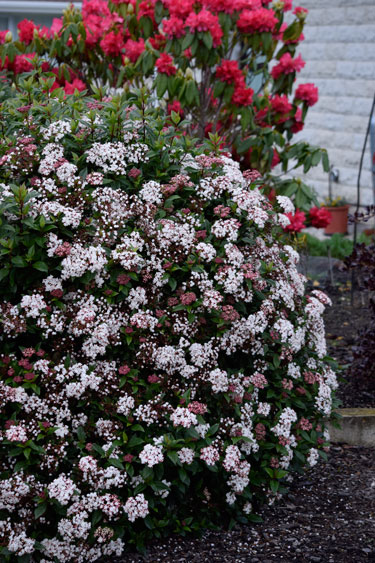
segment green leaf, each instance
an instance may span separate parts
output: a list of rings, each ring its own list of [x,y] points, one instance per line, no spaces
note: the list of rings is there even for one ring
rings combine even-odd
[[[130,448],[135,447],[144,443],[144,439],[141,438],[136,436],[132,436],[128,443],[128,447]]]
[[[25,267],[27,266],[27,262],[25,261],[23,257],[19,256],[14,256],[11,261],[14,266],[19,267]]]
[[[217,98],[221,96],[225,88],[226,84],[225,82],[218,80],[220,81],[217,81],[214,88],[213,95],[216,99]]]
[[[237,148],[237,152],[241,154],[247,152],[256,142],[257,141],[253,138],[249,137],[240,143],[239,144]]]
[[[321,154],[320,150],[317,151],[315,151],[312,156],[312,160],[311,162],[312,166],[317,166],[321,159]]]
[[[190,47],[194,39],[194,35],[190,33],[188,33],[184,38],[184,39],[181,46],[182,51],[183,51]]]
[[[0,281],[1,281],[9,275],[9,269],[7,268],[2,268],[0,271]]]
[[[203,35],[203,42],[209,51],[210,50],[212,49],[213,41],[213,40],[212,36],[210,32],[205,32]]]
[[[323,151],[322,156],[322,163],[324,171],[327,173],[330,171],[330,166],[329,159],[328,155],[326,151]]]
[[[191,105],[195,100],[199,102],[198,90],[196,84],[194,80],[189,80],[186,87],[186,91],[185,93],[186,99],[189,105]]]
[[[257,523],[262,523],[263,521],[263,520],[259,515],[255,514],[249,514],[247,517],[247,518],[250,522]]]
[[[77,435],[79,440],[83,442],[86,440],[86,435],[83,428],[80,425],[77,429]]]
[[[124,470],[124,466],[122,462],[119,459],[115,458],[109,458],[108,463],[109,461],[110,465],[122,470]]]
[[[95,444],[93,444],[92,449],[101,455],[101,457],[105,457],[105,451],[99,445]]]
[[[175,290],[177,286],[177,282],[174,278],[170,278],[168,282],[168,283],[172,290],[173,291]]]
[[[92,513],[92,517],[91,521],[93,528],[102,518],[102,514],[100,510],[96,510]]]
[[[157,97],[162,98],[166,91],[168,86],[168,78],[166,74],[159,74],[156,79],[156,83]]]
[[[178,452],[172,451],[168,451],[167,453],[167,457],[171,460],[174,465],[178,464],[179,463],[179,459],[177,453]]]
[[[279,487],[279,481],[273,480],[271,480],[270,483],[270,487],[273,493],[276,493],[278,491]]]
[[[47,505],[46,503],[42,503],[37,506],[34,512],[34,515],[36,519],[43,515],[46,511],[47,509]]]
[[[41,261],[38,261],[32,264],[33,268],[34,268],[40,271],[47,272],[48,272],[48,267],[46,263]]]
[[[146,52],[146,53],[143,58],[142,63],[142,69],[144,74],[146,74],[153,69],[154,65],[154,58],[151,52]]]
[[[283,36],[283,41],[293,40],[297,40],[300,36],[302,31],[302,25],[300,21],[298,20],[299,21],[295,21],[284,31]]]
[[[186,486],[189,486],[190,484],[190,479],[188,475],[184,469],[182,468],[178,471],[180,479]]]

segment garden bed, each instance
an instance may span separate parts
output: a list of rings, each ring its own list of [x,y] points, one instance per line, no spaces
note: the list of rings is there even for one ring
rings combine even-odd
[[[205,533],[201,539],[174,537],[150,544],[147,556],[131,553],[116,561],[116,563],[155,562],[244,562],[248,563],[287,562],[358,563],[375,561],[375,477],[374,473],[375,459],[375,449],[333,445],[327,462],[322,462],[303,476],[298,476],[292,484],[289,493],[276,505],[266,508],[263,512],[264,523],[247,526],[239,526],[229,532],[223,530]]]
[[[311,286],[321,289],[332,299],[332,307],[327,307],[324,316],[326,331],[328,353],[337,360],[342,368],[338,396],[342,403],[341,408],[375,408],[375,384],[371,385],[371,381],[364,377],[360,379],[350,376],[348,369],[353,360],[352,349],[359,331],[366,327],[370,320],[370,310],[368,306],[368,296],[355,289],[352,301],[351,287],[352,281],[351,274],[344,270],[342,262],[335,260],[331,261],[332,267],[333,285],[331,281],[329,271],[329,259],[325,257],[309,257],[307,262],[302,263],[301,271],[309,277]]]
[[[264,523],[237,527],[231,531],[222,530],[206,532],[201,539],[173,537],[150,544],[146,555],[131,553],[120,559],[115,563],[156,562],[228,562],[265,563],[273,561],[302,562],[346,563],[375,561],[375,476],[373,468],[375,464],[375,449],[343,445],[335,445],[331,447],[327,463],[323,461],[303,476],[297,476],[291,485],[289,493],[276,504],[261,511]],[[352,360],[352,348],[356,336],[369,320],[369,309],[357,291],[351,303],[351,276],[340,268],[340,264],[335,262],[333,266],[334,286],[329,278],[327,265],[328,259],[310,258],[307,272],[314,286],[324,290],[330,297],[333,304],[325,312],[328,351],[344,367],[338,393],[344,407],[374,408],[374,392],[361,381],[355,380],[348,375],[348,368]]]

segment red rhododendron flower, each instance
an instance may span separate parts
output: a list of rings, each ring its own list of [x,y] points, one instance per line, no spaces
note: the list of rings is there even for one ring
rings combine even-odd
[[[33,65],[30,61],[35,57],[36,53],[30,53],[26,55],[16,55],[16,56],[13,62],[13,67],[15,74],[19,74],[24,72],[28,72],[32,70],[33,69]]]
[[[218,12],[223,12],[228,14],[232,14],[234,11],[240,9],[235,6],[235,3],[231,2],[228,2],[228,0],[204,0],[203,4],[205,8],[207,8],[213,12],[220,13]]]
[[[280,59],[279,63],[271,70],[272,77],[276,80],[283,74],[289,74],[295,72],[299,72],[305,65],[305,63],[300,55],[294,59],[292,57],[290,53],[285,53]]]
[[[320,228],[326,228],[330,224],[332,217],[331,213],[326,208],[322,207],[312,207],[309,211],[309,218],[313,227]]]
[[[221,44],[221,40],[223,33],[222,29],[220,25],[218,17],[207,10],[203,8],[198,14],[192,12],[188,17],[186,21],[186,26],[190,27],[190,31],[193,33],[196,31],[200,32],[204,32],[206,31],[210,33],[213,39],[213,46],[216,47]]]
[[[257,10],[261,8],[262,8],[262,0],[234,0],[233,5],[233,6],[236,11],[245,10]],[[265,1],[264,4],[266,3]]]
[[[153,1],[151,0],[144,0],[139,4],[138,9],[138,13],[137,17],[138,21],[141,17],[146,17],[150,18],[153,22],[155,25],[155,19],[154,15],[155,11],[155,6]]]
[[[50,28],[50,34],[52,37],[55,33],[59,34],[63,26],[63,23],[62,18],[54,18],[52,24]]]
[[[159,73],[167,74],[168,76],[176,74],[177,70],[173,63],[173,60],[171,56],[165,53],[162,53],[158,59],[156,61],[155,65]]]
[[[310,106],[314,105],[318,100],[318,88],[314,84],[310,83],[300,84],[297,88],[295,94],[295,99],[303,100],[303,101],[307,102],[307,105]]]
[[[287,95],[279,95],[277,94],[270,98],[270,101],[272,109],[275,113],[284,114],[288,114],[292,111],[293,107],[291,103],[289,101]]]
[[[166,42],[166,37],[163,35],[159,34],[155,34],[154,37],[150,37],[149,40],[150,43],[154,49],[159,51],[164,49]]]
[[[283,0],[284,4],[282,9],[283,9],[284,13],[286,11],[290,11],[292,9],[293,5],[293,0]]]
[[[7,34],[8,32],[9,34],[9,30],[2,30],[4,31],[0,31],[0,44],[4,44],[5,42],[5,38]]]
[[[297,133],[303,129],[304,125],[304,123],[302,119],[302,111],[299,107],[296,111],[291,128],[292,133]]]
[[[110,56],[117,56],[121,53],[124,46],[123,37],[120,33],[116,33],[112,31],[105,36],[100,42],[100,46],[105,54],[105,55]]]
[[[145,43],[143,38],[141,38],[137,41],[133,41],[135,40],[129,39],[127,40],[124,45],[125,49],[125,54],[129,59],[132,63],[135,63],[138,59],[145,49]]]
[[[82,14],[84,18],[92,14],[97,15],[110,16],[110,11],[108,7],[108,3],[107,0],[83,0],[82,10]]]
[[[84,0],[82,8],[82,13],[83,21],[86,31],[86,36],[85,43],[89,46],[93,46],[99,42],[105,32],[109,30],[114,22],[119,21],[124,21],[118,15],[114,13],[112,15],[109,9],[107,0]]]
[[[36,26],[33,21],[25,19],[20,22],[17,25],[19,40],[27,45],[31,43],[33,39],[35,29],[38,30],[40,26]]]
[[[289,225],[283,228],[284,231],[289,232],[299,232],[306,227],[305,220],[306,222],[306,216],[304,212],[297,209],[296,210],[294,214],[290,213],[286,214],[290,221]]]
[[[86,35],[85,44],[90,47],[90,46],[94,46],[99,42],[103,35],[104,31],[104,19],[99,16],[92,15],[84,19],[84,23],[86,31]]]
[[[243,74],[238,65],[238,61],[227,60],[223,60],[216,70],[216,77],[220,80],[229,84],[233,84],[238,83],[243,80]]]
[[[273,151],[273,156],[271,164],[272,169],[273,168],[279,164],[281,159],[275,148]]]
[[[87,87],[85,83],[81,80],[77,78],[76,78],[70,83],[71,82],[66,82],[64,88],[65,93],[68,94],[74,94],[75,90],[82,91],[86,89]]]
[[[296,16],[301,16],[305,17],[308,13],[308,9],[304,8],[299,6],[294,9],[293,14],[298,15]]]
[[[183,20],[173,15],[169,20],[163,20],[163,30],[167,37],[171,39],[175,38],[179,38],[185,35],[185,25]]]
[[[193,7],[195,3],[195,0],[164,0],[163,3],[167,8],[172,16],[176,16],[184,20],[193,12]]]
[[[234,105],[241,106],[248,106],[252,104],[254,91],[250,88],[247,88],[244,83],[236,86],[231,100]]]
[[[237,22],[237,26],[241,32],[245,33],[249,33],[272,32],[279,20],[275,15],[274,10],[270,10],[265,8],[260,8],[256,10],[244,10],[241,14]]]
[[[173,111],[183,117],[184,113],[180,102],[178,100],[174,100],[173,102],[168,104],[168,114],[171,114],[172,112]]]

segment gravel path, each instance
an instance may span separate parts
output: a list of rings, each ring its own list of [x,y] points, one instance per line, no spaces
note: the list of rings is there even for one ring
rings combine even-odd
[[[129,554],[116,561],[116,563],[154,562],[175,563],[214,563],[270,563],[274,562],[323,563],[350,563],[375,562],[375,449],[344,446],[331,447],[328,462],[321,462],[305,475],[296,477],[287,495],[276,505],[266,508],[263,513],[264,523],[250,526],[239,526],[231,531],[206,532],[201,539],[174,537],[150,545],[147,555]]]

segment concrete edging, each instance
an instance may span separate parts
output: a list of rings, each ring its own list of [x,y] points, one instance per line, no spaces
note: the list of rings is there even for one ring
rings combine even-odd
[[[331,438],[331,442],[336,443],[343,443],[351,445],[370,447],[375,447],[375,408],[344,408],[334,411],[343,417],[339,419],[340,429],[333,427],[331,423],[328,422],[328,426]]]

